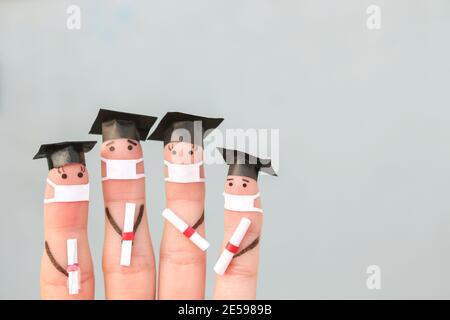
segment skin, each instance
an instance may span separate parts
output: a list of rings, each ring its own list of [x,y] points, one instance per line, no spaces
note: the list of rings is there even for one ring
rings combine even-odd
[[[223,276],[217,275],[214,293],[214,299],[256,299],[256,290],[259,260],[259,243],[256,247],[248,251],[242,255],[233,259],[227,269]],[[251,224],[239,247],[239,251],[251,244],[261,234],[263,219],[263,214],[256,212],[242,212],[232,211],[224,209],[224,237],[220,253],[222,252],[242,218],[245,217],[251,220]],[[237,176],[229,175],[225,183],[224,190],[227,193],[237,195],[253,195],[259,193],[259,188],[256,180],[243,176]],[[256,198],[254,203],[254,207],[261,208],[260,198]]]
[[[46,299],[94,299],[94,280],[86,230],[87,222],[88,202],[72,202],[74,203],[45,204],[45,237],[57,261],[65,268],[67,260],[66,251],[66,239],[71,238],[78,238],[78,254],[81,273],[81,294],[68,296],[67,278],[52,265],[45,251],[42,258],[41,277],[41,296]],[[131,267],[120,266],[121,239],[106,218],[103,260],[103,267],[106,295],[107,299],[155,299],[155,264],[146,211],[136,233],[133,243]],[[165,221],[160,250],[160,265],[158,295],[160,299],[204,299],[206,254],[197,247],[169,223]],[[259,245],[241,256],[233,259],[224,276],[217,276],[214,299],[254,299],[256,295],[256,285],[259,256]],[[166,182],[166,206],[172,210],[192,227],[201,216],[204,209],[205,191],[205,183],[178,183]],[[125,202],[136,202],[137,211],[141,204],[145,204],[145,179],[137,180],[113,180],[103,181],[103,192],[105,204],[118,225],[123,228]],[[244,248],[260,235],[262,224],[262,214],[251,212],[236,212],[225,210],[225,229],[222,251],[242,217],[248,217],[252,223],[239,249]],[[125,138],[102,143],[101,156],[108,159],[135,159],[142,158],[142,149],[137,140],[131,143]],[[164,149],[164,159],[172,163],[183,164],[197,163],[202,160],[203,150],[188,143],[180,142],[166,145]],[[66,179],[62,179],[63,170],[52,169],[49,173],[50,179],[58,184],[85,184],[88,180],[87,170],[79,164],[64,165],[64,171],[67,175]],[[248,195],[257,193],[259,189],[255,180],[238,176],[227,176],[234,181],[226,181],[225,192],[233,194]],[[46,198],[53,198],[53,188],[47,185]],[[205,237],[204,223],[195,230]],[[138,163],[137,173],[144,173],[143,163]],[[106,175],[106,165],[102,162],[102,176]],[[260,208],[260,199],[255,199],[255,206]],[[84,169],[83,177],[79,178],[78,173]],[[200,174],[204,178],[203,165]]]
[[[52,253],[58,263],[66,270],[67,264],[67,239],[73,238],[77,238],[78,256],[78,261],[80,269],[81,281],[81,289],[78,295],[68,295],[67,277],[55,268],[44,249],[41,262],[41,274],[40,278],[42,299],[66,299],[70,300],[83,299],[94,299],[94,278],[92,261],[88,241],[87,231],[88,213],[89,201],[83,201],[81,202],[52,203],[44,204],[44,235]],[[80,163],[67,164],[60,168],[54,168],[49,171],[48,178],[58,185],[68,185],[85,184],[89,182],[88,172],[85,166]],[[46,199],[54,197],[54,188],[47,183],[45,194]]]
[[[155,267],[153,249],[148,226],[145,195],[145,178],[135,180],[107,180],[102,182],[105,207],[109,209],[111,215],[121,229],[123,230],[125,211],[125,202],[131,202],[136,203],[135,221],[137,217],[140,206],[144,204],[144,214],[141,222],[136,231],[132,249],[131,266],[120,266],[121,238],[113,228],[109,221],[105,218],[105,232],[103,256],[103,269],[105,285],[105,294],[107,299],[155,299]],[[126,139],[115,139],[106,141],[101,145],[101,157],[108,159],[138,159],[143,157],[142,148],[139,141]],[[144,173],[144,166],[142,162],[137,164],[137,173]],[[106,165],[102,160],[102,177],[106,177]]]
[[[167,221],[165,221],[160,251],[159,294],[159,299],[204,299],[205,279],[206,253],[202,251]],[[191,183],[181,183],[165,182],[166,196],[166,207],[169,208],[189,225],[193,226],[201,216],[204,210],[205,190],[205,182]],[[164,146],[164,159],[172,163],[181,164],[188,164],[197,163],[203,159],[203,151],[202,147],[183,142],[169,143]],[[203,222],[196,230],[201,236],[205,237],[205,227]],[[203,166],[200,166],[200,176],[204,178]],[[167,169],[165,165],[165,175],[167,178]]]

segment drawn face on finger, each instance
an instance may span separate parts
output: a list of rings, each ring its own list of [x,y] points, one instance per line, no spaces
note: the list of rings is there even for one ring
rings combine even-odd
[[[169,142],[164,147],[164,160],[174,164],[192,164],[197,163],[203,160],[203,149],[200,145],[184,142]]]
[[[87,168],[83,164],[79,163],[69,163],[61,167],[49,170],[48,177],[52,182],[58,185],[80,185],[89,183],[89,178]]]
[[[118,139],[108,140],[103,143],[101,149],[101,155],[103,158],[110,159],[126,160],[131,159],[139,159],[143,157],[143,154],[141,144],[136,140],[121,138],[123,139]]]
[[[258,193],[259,191],[258,185],[256,180],[245,176],[240,176],[228,175],[224,187],[224,191],[229,194],[242,195],[253,195]]]

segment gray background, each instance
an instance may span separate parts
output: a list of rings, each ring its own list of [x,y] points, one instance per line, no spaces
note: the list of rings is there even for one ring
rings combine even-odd
[[[43,247],[42,202],[46,171],[45,161],[30,161],[40,144],[57,141],[98,138],[86,135],[100,105],[133,112],[162,116],[168,109],[226,117],[221,128],[280,128],[280,157],[279,178],[261,178],[262,196],[266,210],[258,292],[260,298],[450,298],[450,96],[450,38],[449,1],[388,1],[372,0],[322,1],[212,0],[170,1],[70,1],[0,0],[0,131],[2,144],[0,166],[1,213],[0,218],[0,298],[39,298],[39,267]],[[207,230],[212,246],[208,256],[207,297],[211,297],[214,280],[213,268],[222,236],[223,200],[221,196],[225,167],[211,164],[207,169]],[[96,298],[104,298],[101,265],[104,220],[97,146],[88,156],[92,194],[90,210],[89,233],[96,274]],[[148,142],[143,145],[148,173],[147,194],[152,236],[158,249],[162,223],[161,212],[164,206],[161,144]],[[78,4],[82,11],[82,28],[78,32],[66,29],[66,9],[69,4]],[[366,288],[366,266],[378,264],[382,271],[382,289],[374,292]],[[366,26],[366,7],[375,3],[382,8],[382,30],[368,30]]]

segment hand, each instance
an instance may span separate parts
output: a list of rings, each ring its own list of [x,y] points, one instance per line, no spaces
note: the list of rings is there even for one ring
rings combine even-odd
[[[105,205],[105,237],[103,257],[103,269],[105,284],[105,295],[107,299],[156,299],[156,271],[155,262],[147,218],[145,195],[145,180],[141,177],[133,180],[103,180],[103,190]],[[94,278],[87,237],[87,228],[88,202],[78,202],[45,204],[45,236],[49,250],[44,250],[41,272],[41,294],[43,299],[94,299]],[[204,299],[206,264],[206,253],[201,250],[165,219],[163,237],[160,248],[158,292],[158,299]],[[251,221],[251,225],[240,246],[240,250],[231,263],[223,276],[217,276],[213,298],[220,299],[255,299],[259,254],[259,237],[262,225],[262,214],[254,212],[237,212],[225,210],[225,228],[223,244],[220,250],[209,247],[214,260],[219,256],[242,218],[247,216]],[[180,183],[166,182],[166,207],[170,209],[205,238],[205,226],[203,221],[205,186],[203,182],[191,183]],[[67,277],[64,272],[67,265],[66,240],[70,238],[76,238],[78,242],[78,261],[81,277],[81,289],[79,294],[69,296],[67,286]],[[125,203],[135,203],[136,207],[131,262],[130,266],[120,266],[120,259],[125,207]],[[124,139],[116,139],[113,148],[105,142],[102,146],[101,154],[104,159],[138,159],[143,157],[139,141],[132,144]],[[72,183],[76,183],[77,170],[75,165],[66,165],[65,170]],[[136,163],[136,174],[143,173],[143,163]],[[102,176],[107,177],[107,164],[102,162]],[[49,176],[59,174],[51,169]],[[86,169],[84,177],[88,179]],[[46,188],[51,192],[51,186]]]

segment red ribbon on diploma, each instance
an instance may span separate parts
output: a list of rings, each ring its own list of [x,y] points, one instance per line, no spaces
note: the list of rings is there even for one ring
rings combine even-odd
[[[122,235],[122,240],[129,240],[133,241],[134,239],[134,232],[123,232]]]
[[[238,251],[239,247],[234,245],[229,242],[228,242],[226,246],[225,245],[225,249],[226,249],[230,252],[234,254],[236,254]]]
[[[189,225],[183,233],[187,238],[189,238],[196,232],[195,229],[194,229],[191,227]]]
[[[67,272],[73,272],[79,270],[79,266],[77,262],[76,264],[70,265],[67,266]]]

